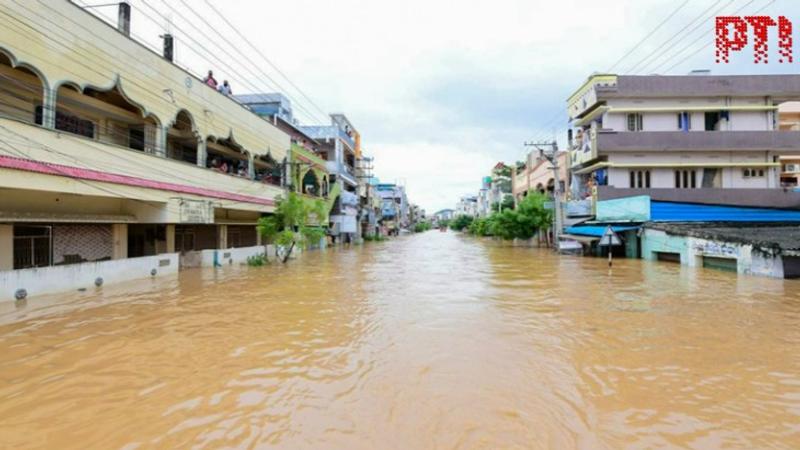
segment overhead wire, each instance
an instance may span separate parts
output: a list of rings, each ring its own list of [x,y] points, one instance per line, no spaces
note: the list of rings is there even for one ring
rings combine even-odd
[[[702,20],[707,14],[709,12],[724,0],[716,0],[716,1],[674,34],[664,41],[657,47],[623,73],[628,74],[634,74],[640,66],[651,59],[654,56],[658,56],[665,47],[677,38],[682,38],[683,32],[690,28],[697,22]],[[726,6],[732,4],[735,0],[728,0]]]
[[[702,21],[690,30],[682,35],[681,38],[674,42],[671,48],[660,55],[662,60],[660,62],[657,60],[650,61],[643,66],[640,71],[642,73],[657,73],[657,71],[663,64],[663,59],[667,53],[694,34],[698,30],[707,25],[708,21],[721,13],[729,6],[730,6],[737,0],[730,0],[729,2],[711,14],[706,20]],[[742,10],[757,0],[749,0],[750,1],[738,10]],[[657,65],[649,69],[648,68],[655,62]],[[714,31],[712,27],[711,31],[712,35]]]
[[[58,46],[63,47],[68,58],[76,64],[103,77],[108,78],[109,74],[100,71],[95,67],[84,62],[85,61],[69,55],[72,53],[85,57],[87,54],[77,50],[73,47],[68,47],[64,42],[69,42],[74,40],[77,36],[73,31],[71,35],[65,36],[62,34],[55,33],[53,28],[49,29],[49,33],[44,33],[30,26],[16,18],[0,10],[1,15],[5,16],[27,28]],[[153,93],[153,91],[160,92],[160,90],[151,86],[144,86],[135,78],[126,79],[126,83],[137,87],[142,90],[142,93],[160,102],[166,103],[171,107],[175,107],[174,103],[164,97]],[[42,20],[52,24],[55,29],[63,30],[69,32],[67,29],[51,20],[47,17],[37,13],[26,7],[15,0],[11,0],[26,10],[34,14]],[[201,97],[190,100],[196,103],[204,109],[213,109],[213,105],[210,101]],[[61,18],[71,22],[80,28],[81,26],[59,12],[47,6],[47,4],[41,0],[36,0]],[[109,43],[115,50],[135,61],[137,56],[115,45]],[[238,126],[243,129],[247,130],[255,135],[259,135],[263,134],[263,130],[257,130],[250,126],[239,122]],[[226,101],[230,101],[236,103],[241,108],[270,124],[267,120],[256,115],[244,106],[229,97]],[[77,77],[81,76],[67,67],[56,65],[61,69]],[[147,78],[147,74],[140,67],[132,66],[131,70],[138,71]],[[81,38],[87,44],[85,50],[90,52],[94,44]],[[98,39],[102,39],[101,37],[87,29],[82,28],[88,33]],[[113,69],[100,65],[105,69],[114,71]],[[53,36],[65,39],[63,42]],[[105,55],[100,55],[100,57],[105,57]]]
[[[243,77],[236,81],[247,87],[255,93],[260,93],[264,90],[282,92],[284,89],[258,67],[252,64],[245,54],[242,58],[235,58],[221,45],[217,39],[212,39],[208,41],[217,51],[213,51],[197,39],[187,30],[173,23],[173,27],[193,45],[186,46],[190,51],[200,57],[207,64],[212,65],[212,60],[216,64],[229,70],[232,76],[245,71],[255,82]],[[310,112],[303,104],[292,99],[297,109],[313,120],[320,121],[320,119]],[[164,15],[148,2],[144,0],[139,1],[149,9],[166,20]],[[153,22],[158,23],[152,16],[142,9],[134,6],[135,10]],[[202,29],[182,15],[183,20],[193,29],[202,33]],[[162,2],[174,13],[179,13],[168,2]],[[229,44],[235,51],[242,52],[235,46]],[[238,68],[233,66],[237,61],[241,62]],[[263,83],[263,87],[257,87],[256,82]],[[230,42],[223,36],[219,36],[223,41]],[[271,81],[275,86],[268,85],[266,80]],[[193,14],[197,14],[192,8],[188,8]],[[202,50],[207,56],[203,56],[198,50]],[[241,61],[251,63],[246,64]],[[198,16],[203,20],[202,16]]]
[[[688,4],[690,0],[686,0],[676,8],[660,23],[643,38],[627,52],[608,69],[607,72],[611,72],[623,61],[638,49],[645,42],[652,36],[656,33],[673,17],[682,9]]]
[[[266,62],[277,72],[293,87],[318,111],[325,117],[328,113],[321,108],[299,87],[276,65],[271,60],[265,56],[261,50],[257,47],[240,31],[238,27],[234,26],[209,0],[205,0],[205,2],[212,10],[220,18],[246,43]]]

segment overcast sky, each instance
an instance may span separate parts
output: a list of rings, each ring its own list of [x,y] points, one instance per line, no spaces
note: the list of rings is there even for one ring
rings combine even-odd
[[[604,72],[649,34],[649,38],[613,69],[617,72],[684,74],[693,69],[710,69],[716,73],[797,73],[800,63],[780,65],[774,57],[769,66],[753,66],[751,53],[735,54],[731,66],[715,65],[713,50],[713,16],[754,14],[786,15],[800,28],[800,6],[796,0],[678,0],[618,0],[602,2],[591,0],[502,0],[484,1],[404,0],[273,1],[257,0],[209,0],[311,99],[311,103],[233,33],[203,0],[186,0],[187,5],[213,25],[208,27],[176,0],[168,0],[176,14],[161,0],[133,0],[133,32],[155,45],[169,18],[177,43],[178,62],[198,74],[212,67],[219,78],[231,79],[235,94],[280,90],[288,93],[303,124],[326,120],[318,110],[345,113],[360,131],[366,153],[375,157],[375,174],[383,181],[405,183],[412,201],[431,211],[454,206],[460,196],[478,191],[480,180],[497,161],[513,162],[524,158],[524,140],[563,138],[566,132],[565,99],[594,71]],[[200,42],[228,63],[226,67],[199,51]],[[677,10],[656,33],[650,33]],[[235,45],[225,44],[218,31]]]

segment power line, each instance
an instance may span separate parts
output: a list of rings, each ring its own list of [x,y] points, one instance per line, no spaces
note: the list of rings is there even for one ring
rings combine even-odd
[[[696,31],[706,25],[708,21],[702,21],[686,33],[671,46],[674,48],[690,36]],[[641,68],[642,73],[646,72],[645,68],[650,66],[653,62],[658,64],[648,71],[655,72],[664,64],[663,60],[660,62],[653,60]],[[707,19],[710,19],[720,14],[724,9],[737,0],[730,0],[732,1],[720,8],[710,15]],[[757,0],[751,0],[737,11],[734,13],[737,13]],[[683,49],[678,51],[679,54]],[[711,30],[713,34],[713,27]]]
[[[690,0],[686,0],[681,4],[658,25],[618,60],[606,71],[611,72],[624,60],[628,57],[634,52],[648,39],[652,36],[660,29],[674,16],[685,6],[689,3]]]
[[[105,78],[113,79],[110,74],[101,72],[93,66],[86,64],[83,60],[72,57],[70,53],[87,56],[72,46],[68,46],[63,42],[71,42],[76,37],[87,43],[87,47],[92,47],[92,43],[63,27],[51,20],[14,1],[22,8],[33,13],[38,17],[51,24],[57,29],[68,31],[68,35],[54,33],[52,28],[48,34],[41,31],[2,11],[0,13],[14,21],[31,30],[38,35],[65,49],[65,55],[76,64],[81,66]],[[152,92],[159,92],[159,87],[147,87],[133,79],[126,79],[127,83],[140,88],[142,92],[158,101],[163,102],[175,107],[174,103]],[[51,8],[40,0],[36,0],[41,4],[62,18],[74,24],[99,40],[103,38],[74,22],[68,17]],[[209,102],[202,98],[195,99],[193,98],[189,100],[193,102],[202,110],[213,105]],[[259,136],[263,135],[263,131],[255,129],[239,122],[238,127]],[[111,45],[114,49],[134,60],[136,56],[117,46]],[[232,99],[227,99],[247,111],[247,113],[258,117],[242,105]],[[56,66],[76,76],[79,75],[65,66]],[[147,80],[147,74],[143,70],[133,66],[132,68],[143,74]],[[63,38],[63,41],[56,39],[52,36]],[[259,117],[259,119],[269,123],[269,121]],[[114,69],[105,68],[113,72]],[[92,59],[91,55],[88,59]]]
[[[226,61],[240,61],[240,60],[231,56],[224,47],[215,40],[210,41],[219,52],[227,55],[227,60],[218,57],[201,42],[196,39],[187,31],[173,24],[177,30],[181,32],[194,44],[202,49],[214,60],[224,67],[228,68],[233,73],[239,72]],[[260,72],[260,76],[249,67],[240,62],[241,67],[256,80],[260,80],[266,86],[268,91],[286,91],[283,87],[256,65],[251,62],[251,66],[258,72]],[[219,37],[242,56],[241,61],[251,61],[248,57],[241,52],[238,47],[229,41],[223,36],[204,18],[186,4],[186,7],[208,27],[212,29]],[[180,13],[167,2],[162,0],[163,3],[174,13],[178,15],[192,28],[201,33],[204,31],[185,17],[180,15]],[[298,109],[307,115],[313,120],[318,121],[320,120],[301,103],[293,99]],[[141,3],[161,17],[166,19],[166,17],[145,0],[141,0]],[[263,90],[244,79],[238,80],[248,86],[256,92]],[[136,9],[156,24],[155,19],[144,11],[138,8]],[[191,47],[189,49],[208,62],[210,62]],[[273,83],[276,87],[269,86],[263,78],[265,78]],[[287,91],[286,96],[290,96]]]
[[[205,0],[205,2],[214,12],[219,17],[243,40],[263,59],[274,69],[312,105],[316,109],[325,116],[328,114],[321,108],[302,90],[269,59],[245,36],[240,32],[238,28],[231,24],[227,18],[216,8],[213,5],[209,0]]]
[[[694,56],[703,50],[713,45],[715,41],[712,40],[696,50],[666,69],[665,72],[668,72],[685,62],[690,58]],[[706,36],[700,36],[700,37],[675,55],[672,56],[667,63],[673,59],[674,59],[674,56],[678,55],[695,44],[703,40]],[[756,12],[756,14],[760,13],[766,9],[773,4],[777,0],[771,0]],[[756,0],[753,0],[739,9],[736,13],[737,14]]]
[[[701,20],[706,14],[723,1],[724,0],[717,0],[694,19],[665,41],[654,50],[636,63],[624,73],[629,74],[634,73],[640,66],[642,64],[649,60],[655,55],[659,55],[662,49],[677,37],[681,36],[684,31],[693,25],[699,20]],[[728,5],[734,2],[736,0],[729,0]]]

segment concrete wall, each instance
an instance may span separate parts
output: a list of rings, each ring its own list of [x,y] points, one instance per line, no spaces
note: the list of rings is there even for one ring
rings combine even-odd
[[[768,152],[646,152],[637,152],[613,153],[608,155],[608,161],[614,164],[635,165],[643,167],[629,168],[610,167],[608,171],[609,181],[609,186],[620,188],[630,188],[629,172],[644,170],[648,164],[654,166],[674,164],[676,167],[650,167],[651,181],[650,188],[675,188],[674,172],[678,169],[685,170],[696,170],[697,188],[702,187],[703,167],[677,167],[683,164],[701,165],[708,164],[709,168],[725,164],[737,164],[737,167],[719,167],[719,188],[774,188],[778,187],[780,167],[764,167],[763,164],[772,162],[772,154]],[[751,168],[764,170],[764,177],[744,177],[744,168]],[[751,167],[746,164],[754,164]]]
[[[236,265],[247,264],[247,258],[265,254],[265,245],[249,247],[225,249],[221,250],[204,250],[201,252],[201,267],[222,267]],[[273,245],[266,246],[266,254],[268,259],[273,260],[275,257],[275,249]]]
[[[11,225],[4,225],[0,224],[0,271],[13,270],[13,226]]]
[[[681,255],[681,264],[691,267],[703,267],[703,256],[716,258],[735,259],[737,263],[737,273],[745,275],[753,275],[778,278],[784,278],[783,263],[782,258],[778,255],[769,255],[753,249],[751,245],[709,240],[687,236],[670,235],[660,230],[644,229],[642,236],[642,258],[653,261],[657,260],[657,252],[672,253],[677,253]]]
[[[92,262],[79,264],[31,269],[4,271],[0,273],[0,301],[13,301],[17,289],[25,289],[29,297],[68,291],[83,288],[95,288],[95,281],[98,277],[103,279],[104,284],[114,283],[152,277],[169,275],[178,273],[178,254],[163,254],[155,256],[99,262]],[[156,275],[151,275],[154,270]]]
[[[641,108],[669,108],[675,111],[643,112],[643,131],[679,131],[677,115],[681,108],[709,108],[709,112],[714,112],[714,107],[735,106],[755,107],[767,104],[763,97],[753,97],[724,99],[716,97],[704,98],[686,98],[628,99],[617,99],[609,100],[608,104],[613,109],[603,116],[603,128],[618,131],[627,131],[627,113],[613,112],[614,108],[624,108],[628,109]],[[763,111],[730,111],[729,120],[720,122],[720,130],[752,131],[757,130],[772,130],[772,112],[765,110]],[[705,111],[691,111],[691,132],[705,131]]]

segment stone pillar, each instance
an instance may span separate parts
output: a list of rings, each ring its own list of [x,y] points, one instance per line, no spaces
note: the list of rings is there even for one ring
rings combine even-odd
[[[176,226],[173,224],[166,224],[166,253],[176,253],[175,230]]]
[[[197,166],[204,168],[206,167],[207,151],[206,141],[199,139],[197,147]]]
[[[254,180],[255,178],[255,170],[254,159],[255,161],[254,155],[250,154],[248,154],[248,176],[250,180]]]
[[[112,256],[112,260],[124,259],[128,258],[128,224],[112,224],[112,245],[113,243]]]
[[[263,240],[262,236],[260,232],[259,233],[257,228],[256,233],[256,245],[258,246],[262,246],[263,244]]]
[[[57,91],[46,86],[43,91],[42,120],[42,127],[50,129],[55,129],[56,121]]]
[[[161,157],[167,157],[168,154],[167,141],[169,127],[156,127],[156,146],[154,154]]]
[[[13,270],[13,225],[0,225],[0,271]]]
[[[218,234],[217,232],[218,240],[218,244],[217,249],[228,249],[227,229],[227,225],[218,225]]]

